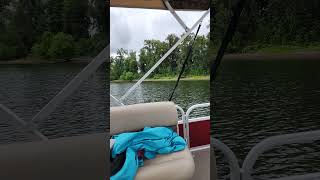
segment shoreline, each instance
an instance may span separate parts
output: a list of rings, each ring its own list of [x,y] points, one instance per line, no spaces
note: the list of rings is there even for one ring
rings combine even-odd
[[[307,52],[299,51],[295,52],[281,53],[264,53],[260,52],[256,53],[246,53],[240,54],[242,53],[232,54],[226,54],[223,59],[224,60],[257,60],[262,61],[281,60],[320,60],[320,51],[305,51]]]
[[[86,64],[90,63],[93,58],[89,57],[80,57],[76,58],[73,58],[69,60],[57,59],[53,60],[41,59],[36,59],[30,58],[11,60],[0,60],[0,65],[35,65],[52,64],[61,64],[65,63],[70,64]]]
[[[208,75],[204,76],[193,76],[181,78],[180,81],[208,81],[210,80],[210,76]],[[159,82],[176,81],[177,79],[177,77],[164,77],[156,79],[149,78],[151,79],[145,79],[144,82]],[[114,83],[123,83],[132,82],[136,82],[139,80],[128,81],[130,80],[114,80],[109,82]]]
[[[224,55],[223,61],[224,60],[258,60],[262,61],[277,60],[320,60],[320,51],[294,51],[296,52],[270,53],[263,52],[249,53],[242,53],[228,54]],[[69,60],[54,60],[34,59],[30,58],[11,60],[0,60],[0,65],[31,65],[52,64],[72,63],[79,64],[88,64],[94,58],[90,57],[80,57],[76,58],[73,58]]]

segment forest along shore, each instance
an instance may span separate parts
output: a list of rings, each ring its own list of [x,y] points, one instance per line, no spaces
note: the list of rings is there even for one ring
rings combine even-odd
[[[224,60],[320,60],[320,51],[308,52],[304,52],[300,51],[302,52],[298,52],[278,53],[255,53],[235,54],[227,54],[224,56]]]
[[[320,51],[310,51],[306,52],[300,51],[296,51],[298,52],[276,53],[266,53],[268,52],[263,53],[259,52],[255,53],[245,53],[227,54],[224,56],[224,60],[320,60]],[[35,59],[29,58],[23,59],[9,60],[5,61],[5,60],[0,61],[0,65],[21,65],[34,64],[32,65],[39,64],[45,64],[68,63],[80,63],[87,64],[94,58],[88,57],[82,57],[78,58],[73,58],[69,60],[57,60],[51,61],[53,60]],[[173,80],[177,79],[174,77],[159,77],[156,79],[148,79],[145,81],[167,81]],[[188,77],[182,79],[184,80],[206,80],[208,76],[191,76],[193,77]],[[112,82],[122,82],[122,80],[115,80]]]
[[[45,59],[36,59],[30,58],[11,60],[4,60],[0,61],[0,65],[30,65],[45,64],[49,64],[66,63],[70,63],[83,64],[87,64],[91,62],[93,58],[91,57],[83,57],[79,58],[73,58],[68,60],[66,59],[49,60]]]
[[[189,77],[183,77],[179,80],[184,81],[206,81],[210,80],[210,76],[191,76]],[[154,78],[149,78],[144,80],[144,82],[154,82],[171,81],[176,81],[177,79],[177,77],[173,77],[173,76],[171,77],[160,77],[156,79]],[[115,83],[132,82],[136,82],[139,80],[137,79],[131,81],[129,80],[113,80],[110,82]]]
[[[10,1],[6,0],[1,4],[0,13],[0,17],[9,17],[4,21],[0,21],[0,64],[47,64],[64,62],[73,58],[84,57],[94,57],[107,46],[108,32],[108,23],[109,19],[106,15],[105,1],[75,0],[68,0],[24,1],[19,0],[15,1]]]
[[[253,53],[249,53],[239,54],[241,53],[233,54],[227,54],[224,56],[224,60],[255,60],[260,61],[281,60],[320,60],[320,51],[309,51],[305,52],[301,51],[296,51],[294,52],[279,53],[261,52]],[[171,76],[167,77],[163,76],[156,76],[156,78],[150,78],[145,80],[146,82],[161,81],[176,81],[177,77],[178,76]],[[188,77],[184,77],[180,80],[208,80],[211,78],[208,76],[186,76]],[[130,80],[112,80],[111,82],[117,83],[126,82],[130,82]],[[137,79],[131,81],[133,81],[133,82],[137,81]]]

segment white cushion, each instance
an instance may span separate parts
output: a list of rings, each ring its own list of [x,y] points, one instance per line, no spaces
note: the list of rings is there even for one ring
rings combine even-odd
[[[174,102],[155,102],[153,103],[148,103],[129,105],[125,106],[111,107],[110,116],[110,134],[112,135],[119,134],[125,132],[135,131],[140,130],[147,126],[151,127],[168,126],[177,126],[178,116],[177,111]]]
[[[185,149],[185,150],[164,155],[157,155],[157,157],[153,159],[144,161],[144,166],[140,167],[135,178],[135,180],[187,180],[192,178],[195,170],[195,166],[193,158],[188,148]]]

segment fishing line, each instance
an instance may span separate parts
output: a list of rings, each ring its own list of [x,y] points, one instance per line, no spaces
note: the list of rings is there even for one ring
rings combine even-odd
[[[183,65],[180,72],[177,80],[175,85],[169,98],[169,101],[171,101],[178,85],[181,77],[185,70],[185,68],[187,64],[189,58],[192,53],[193,46],[195,42],[197,36],[201,26],[202,22],[199,25],[195,35],[193,39],[193,41],[191,45],[189,47],[187,55],[185,60],[184,61]]]

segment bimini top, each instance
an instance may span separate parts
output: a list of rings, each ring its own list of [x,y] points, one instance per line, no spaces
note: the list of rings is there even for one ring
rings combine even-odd
[[[167,10],[167,8],[165,4],[164,5],[164,0],[110,0],[110,7],[116,7],[133,8],[137,8],[156,9],[160,9]],[[178,10],[194,10],[192,11],[201,10],[205,10],[209,9],[209,0],[168,0],[168,1],[171,5],[173,9]]]

